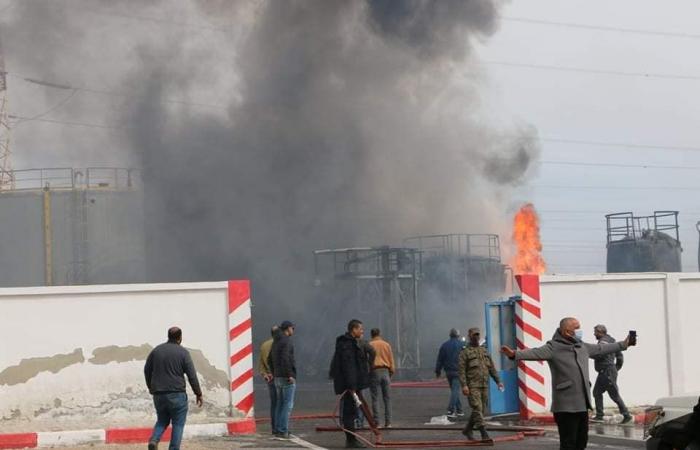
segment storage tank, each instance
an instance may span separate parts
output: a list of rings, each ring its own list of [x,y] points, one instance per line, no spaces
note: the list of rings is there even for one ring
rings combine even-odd
[[[0,192],[0,287],[21,286],[129,283],[145,281],[144,219],[143,198],[138,175],[134,170],[122,168],[83,168],[14,170],[15,186]]]
[[[652,216],[635,216],[630,212],[618,213],[606,215],[607,225],[607,273],[635,272],[682,272],[681,261],[682,246],[679,239],[678,220],[678,211],[655,211]]]

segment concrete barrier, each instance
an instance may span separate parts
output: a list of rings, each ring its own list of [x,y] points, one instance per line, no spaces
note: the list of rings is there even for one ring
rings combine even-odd
[[[624,353],[625,362],[618,379],[621,395],[628,405],[652,404],[661,397],[689,392],[700,392],[700,359],[696,358],[698,340],[695,325],[700,313],[700,273],[634,273],[629,274],[571,275],[547,275],[539,277],[539,298],[537,304],[540,317],[533,319],[541,332],[541,341],[529,333],[527,347],[543,344],[552,337],[561,318],[574,315],[581,321],[585,342],[594,342],[593,327],[600,323],[605,324],[610,335],[622,341],[630,330],[637,330],[640,344]],[[522,368],[518,369],[521,382],[521,402],[526,391],[534,398],[542,397],[545,402],[525,401],[525,415],[546,412],[551,404],[551,383],[549,369],[536,370],[542,377],[542,383],[537,382]],[[523,316],[527,322],[533,311],[523,311]],[[614,405],[605,394],[605,407]],[[594,382],[596,375],[591,364],[591,381]]]
[[[7,433],[151,427],[155,417],[151,398],[145,386],[143,368],[146,357],[153,347],[165,341],[167,329],[172,325],[183,328],[183,344],[192,355],[203,391],[205,406],[199,410],[191,399],[188,424],[222,423],[225,429],[244,432],[254,431],[252,345],[249,282],[244,280],[226,282],[18,288],[0,289],[0,399],[0,429]]]

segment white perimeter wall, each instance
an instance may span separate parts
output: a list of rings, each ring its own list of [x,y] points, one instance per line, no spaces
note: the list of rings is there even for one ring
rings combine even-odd
[[[640,273],[634,274],[572,275],[548,275],[540,277],[540,291],[542,303],[542,329],[545,341],[551,338],[561,318],[572,315],[581,321],[585,342],[595,342],[593,327],[599,323],[606,325],[610,334],[618,340],[624,340],[629,330],[636,330],[639,337],[639,344],[624,353],[625,363],[618,380],[622,396],[628,405],[652,404],[660,397],[688,392],[700,392],[700,360],[697,356],[697,349],[700,342],[697,323],[700,316],[700,273]],[[551,385],[549,371],[546,369],[546,385],[547,407],[550,406]],[[591,382],[595,382],[596,374],[591,360],[590,370]],[[605,406],[615,406],[605,394]]]
[[[143,374],[144,359],[149,349],[165,341],[168,327],[177,325],[183,329],[183,345],[199,355],[195,360],[206,403],[203,411],[193,407],[193,395],[188,384],[191,412],[207,418],[230,415],[228,315],[227,282],[208,283],[153,284],[0,289],[0,428],[21,422],[29,425],[20,427],[34,431],[31,423],[45,421],[57,429],[79,425],[82,419],[90,420],[92,425],[100,425],[94,420],[106,420],[112,426],[121,422],[151,424],[154,416],[151,398],[146,389]],[[96,350],[102,354],[102,361],[94,360]]]

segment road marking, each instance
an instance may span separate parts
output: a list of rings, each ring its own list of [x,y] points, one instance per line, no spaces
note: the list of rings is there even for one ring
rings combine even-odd
[[[314,450],[327,450],[326,448],[318,446],[314,444],[302,439],[295,435],[290,435],[290,440],[303,447]]]

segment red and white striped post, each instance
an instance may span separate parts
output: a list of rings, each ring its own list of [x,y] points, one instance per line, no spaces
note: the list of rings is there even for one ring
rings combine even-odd
[[[541,310],[542,306],[540,296],[539,275],[516,275],[516,280],[521,292],[521,300],[517,301],[515,311],[516,333],[516,345],[519,350],[536,347],[543,345],[543,337],[541,327]],[[518,376],[520,415],[525,419],[530,419],[535,415],[547,411],[545,388],[544,365],[541,361],[518,361]]]
[[[252,419],[229,423],[229,432],[251,432],[250,427],[255,431],[255,423],[252,418],[254,414],[253,361],[252,327],[250,285],[249,280],[233,280],[228,282],[228,310],[231,398],[232,416],[238,416],[242,415],[244,419]]]

